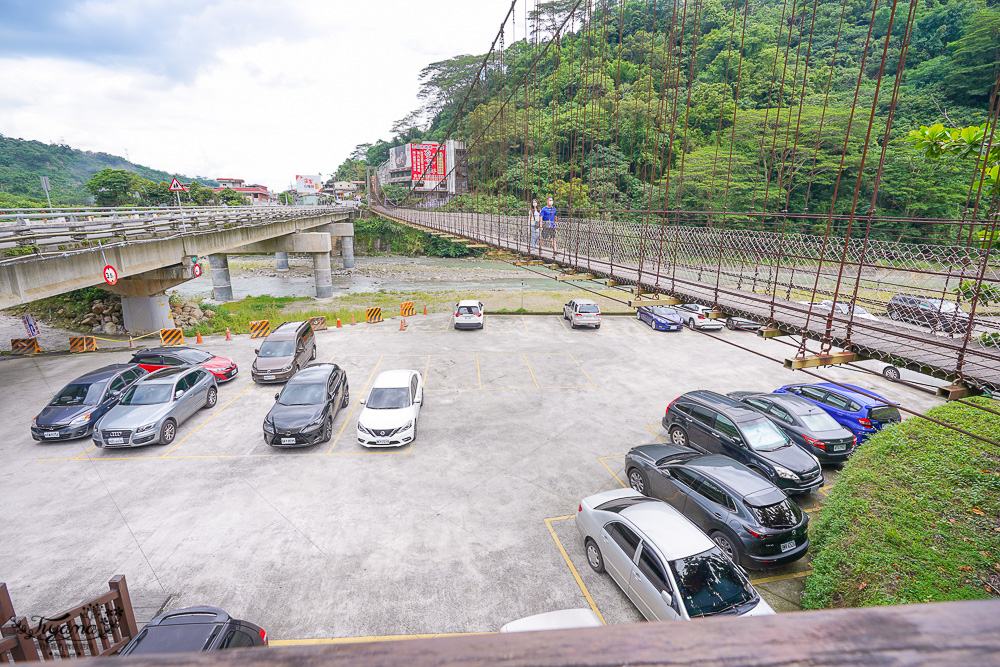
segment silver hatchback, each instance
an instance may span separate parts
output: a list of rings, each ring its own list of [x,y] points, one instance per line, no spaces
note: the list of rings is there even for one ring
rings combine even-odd
[[[181,366],[162,369],[144,377],[126,391],[118,405],[111,409],[95,426],[93,437],[95,446],[113,448],[138,446],[156,443],[167,445],[175,439],[177,427],[203,407],[212,407],[216,405],[218,396],[215,376],[203,368],[195,366]]]

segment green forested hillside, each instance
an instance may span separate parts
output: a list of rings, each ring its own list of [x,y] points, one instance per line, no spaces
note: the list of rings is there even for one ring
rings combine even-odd
[[[699,0],[584,0],[559,37],[551,40],[576,0],[541,1],[528,16],[529,39],[508,43],[475,80],[482,58],[465,55],[429,65],[421,74],[423,107],[396,124],[394,140],[361,145],[340,168],[346,173],[386,160],[389,146],[413,140],[442,140],[447,134],[470,141],[469,171],[478,207],[490,196],[500,209],[524,210],[526,198],[553,194],[564,207],[623,211],[710,210],[809,213],[818,219],[770,220],[790,231],[823,232],[826,214],[874,209],[883,219],[875,237],[912,240],[947,240],[958,228],[883,218],[960,218],[970,205],[970,185],[977,175],[974,157],[955,149],[932,161],[906,138],[922,126],[963,127],[987,123],[1000,69],[1000,8],[997,0],[929,0],[913,3],[913,21],[907,22],[910,3],[881,0]],[[477,83],[461,114],[459,108],[469,81]],[[761,224],[736,216],[727,225]],[[886,131],[893,96],[897,99],[890,129]],[[874,187],[880,161],[882,168],[877,194]],[[899,68],[905,44],[905,66]]]
[[[48,176],[51,187],[51,197],[53,205],[81,205],[91,201],[91,195],[83,185],[95,174],[106,168],[130,171],[156,182],[164,181],[168,182],[175,176],[186,183],[192,178],[149,168],[110,154],[78,150],[62,144],[47,144],[37,141],[11,138],[0,135],[0,208],[40,205],[46,205],[46,198],[41,186],[40,176]],[[218,185],[214,180],[197,177],[198,182],[205,185]]]

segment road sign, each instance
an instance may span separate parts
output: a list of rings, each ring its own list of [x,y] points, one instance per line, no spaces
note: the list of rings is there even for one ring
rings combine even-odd
[[[47,194],[50,190],[50,186],[49,179],[47,176],[40,176],[41,184],[43,189]]]
[[[40,330],[33,314],[29,313],[21,317],[29,338],[33,338],[39,336]]]
[[[174,177],[171,182],[168,190],[172,192],[180,192],[185,190],[184,186],[181,185],[176,177]]]
[[[198,278],[202,275],[202,270],[200,264],[195,263],[192,267],[192,271],[194,278]]]
[[[105,282],[110,285],[116,285],[118,278],[118,274],[114,267],[110,265],[106,265],[103,270],[103,274]]]

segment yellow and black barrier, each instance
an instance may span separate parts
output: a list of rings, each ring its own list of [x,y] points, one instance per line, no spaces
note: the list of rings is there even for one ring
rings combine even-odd
[[[401,304],[400,308],[400,312],[401,316],[405,317],[414,316],[415,312],[414,302],[406,302]]]
[[[327,320],[326,316],[318,316],[309,318],[311,326],[314,331],[319,331],[328,329]]]
[[[270,331],[269,320],[264,320],[260,321],[250,321],[249,324],[251,338],[257,338],[266,337]]]
[[[17,355],[32,355],[43,351],[38,344],[37,339],[33,338],[23,338],[21,339],[11,339],[12,354]]]
[[[383,321],[382,316],[382,312],[380,307],[376,307],[372,308],[366,308],[366,319],[368,323],[377,323]]]
[[[184,338],[183,331],[178,328],[173,328],[171,329],[161,329],[160,332],[161,344],[167,346],[184,345]]]
[[[85,336],[83,337],[70,337],[69,341],[71,352],[92,352],[97,350],[97,345],[96,338],[92,336]]]

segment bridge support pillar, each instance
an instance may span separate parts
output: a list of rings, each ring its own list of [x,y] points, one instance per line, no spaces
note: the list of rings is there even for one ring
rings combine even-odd
[[[276,266],[277,271],[289,271],[288,256],[287,252],[275,252]]]
[[[121,300],[122,306],[122,323],[125,330],[132,334],[146,334],[166,328],[174,328],[174,323],[168,297],[164,294],[150,296],[123,296]]]
[[[344,236],[342,239],[342,247],[343,269],[350,269],[355,267],[355,262],[353,244],[354,236]]]
[[[313,259],[314,267],[313,272],[317,298],[327,298],[333,296],[331,261],[331,252],[313,252]]]
[[[217,301],[229,301],[234,300],[227,254],[213,254],[209,256],[209,264],[211,273],[213,288],[213,299]]]

